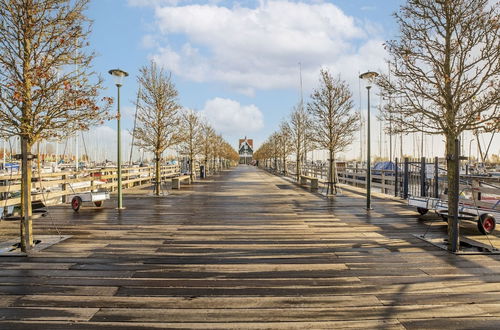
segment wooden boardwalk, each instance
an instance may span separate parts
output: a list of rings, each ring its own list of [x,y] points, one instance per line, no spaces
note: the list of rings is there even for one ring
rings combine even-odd
[[[426,231],[431,218],[417,219],[416,213],[397,201],[374,199],[374,210],[367,214],[363,196],[344,189],[344,195],[328,200],[253,167],[241,166],[217,177],[182,189],[162,198],[147,196],[148,191],[127,192],[124,204],[128,209],[118,212],[110,202],[103,210],[86,206],[76,215],[68,206],[52,207],[49,216],[35,221],[35,233],[73,235],[68,239],[30,257],[0,257],[0,329],[247,329],[331,329],[354,328],[378,329],[433,328],[500,328],[500,255],[452,255],[412,236]],[[0,239],[10,238],[18,229],[18,222],[0,222]],[[429,231],[435,235],[445,234],[445,224],[435,221]],[[463,231],[478,238],[473,225],[468,225]],[[499,242],[498,237],[492,237],[494,244]]]

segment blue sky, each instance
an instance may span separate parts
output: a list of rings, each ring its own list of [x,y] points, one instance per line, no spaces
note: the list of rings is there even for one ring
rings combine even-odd
[[[324,67],[339,75],[351,85],[357,110],[366,108],[365,90],[360,91],[359,73],[369,70],[386,71],[384,59],[386,55],[382,45],[383,41],[397,37],[397,27],[391,14],[405,1],[399,0],[273,1],[107,0],[93,0],[86,14],[94,21],[90,44],[99,55],[95,61],[95,70],[101,72],[106,81],[106,95],[115,96],[116,90],[107,71],[113,68],[120,68],[130,73],[122,88],[123,127],[131,129],[134,111],[133,100],[138,88],[136,78],[139,68],[153,59],[172,73],[173,80],[179,92],[180,103],[185,107],[203,112],[223,136],[235,146],[238,138],[247,135],[260,144],[274,131],[299,100],[299,61],[302,68],[304,101],[317,85],[320,67]],[[111,143],[114,135],[115,123],[109,123],[106,127],[97,129],[93,137]],[[360,156],[360,145],[358,137],[345,156],[350,157]],[[379,99],[374,95],[374,117]],[[435,143],[428,140],[428,155]],[[378,135],[378,127],[375,123],[374,136]]]

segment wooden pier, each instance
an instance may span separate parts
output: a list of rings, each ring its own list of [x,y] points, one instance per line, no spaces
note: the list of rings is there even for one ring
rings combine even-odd
[[[360,191],[345,187],[341,196],[329,199],[254,167],[244,165],[158,198],[151,196],[150,187],[126,190],[124,201],[125,210],[116,210],[112,200],[102,208],[86,207],[78,213],[63,205],[49,208],[49,216],[34,221],[35,240],[37,235],[72,235],[69,239],[28,257],[0,257],[0,329],[295,329],[331,329],[358,328],[373,329],[450,328],[500,328],[500,255],[453,255],[413,236],[423,234],[445,236],[446,225],[430,214],[418,219],[417,213],[395,198],[373,198],[373,211],[364,210],[365,200]],[[472,223],[461,227],[465,236],[500,247],[499,235],[481,236]],[[2,221],[0,225],[0,241],[17,236],[19,223]]]

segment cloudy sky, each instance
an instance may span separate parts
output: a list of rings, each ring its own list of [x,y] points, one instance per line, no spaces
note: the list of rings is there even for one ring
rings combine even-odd
[[[391,15],[402,4],[404,0],[258,1],[122,0],[94,0],[87,13],[94,21],[91,45],[99,55],[95,63],[95,69],[103,73],[108,88],[105,93],[111,96],[117,91],[106,71],[118,67],[131,73],[122,90],[124,109],[124,127],[132,128],[134,109],[132,102],[137,92],[136,76],[140,67],[154,60],[170,71],[180,95],[179,100],[183,106],[202,112],[228,141],[236,146],[237,139],[246,135],[255,140],[257,145],[264,141],[300,99],[300,69],[303,83],[302,93],[306,101],[311,92],[317,85],[320,68],[327,68],[350,83],[357,109],[366,108],[365,91],[358,78],[360,72],[371,70],[386,71],[383,41],[397,37],[397,28]],[[114,123],[109,123],[107,128],[100,128],[93,138],[112,143],[114,136]],[[360,148],[358,138],[347,155],[351,157],[359,156]],[[377,111],[378,98],[374,96],[374,117]],[[375,136],[378,129],[375,123]]]

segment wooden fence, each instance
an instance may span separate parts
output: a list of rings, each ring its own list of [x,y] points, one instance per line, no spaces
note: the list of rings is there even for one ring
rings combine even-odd
[[[441,167],[437,159],[406,159],[398,164],[397,160],[392,170],[372,169],[371,178],[371,190],[406,199],[411,196],[440,198],[447,201],[447,181],[446,170]],[[460,203],[500,210],[500,177],[494,177],[467,175],[461,175],[460,180]],[[359,167],[337,167],[337,182],[362,188],[366,187],[367,169]],[[318,178],[320,183],[324,185],[328,180],[328,165],[312,164],[303,164],[301,172],[305,175]],[[284,174],[284,167],[279,161],[267,162],[267,169],[280,174]],[[295,163],[291,162],[286,164],[286,175],[295,178]]]
[[[43,200],[47,201],[56,199],[60,199],[63,203],[65,196],[78,192],[94,190],[105,190],[112,191],[116,190],[118,186],[117,177],[117,168],[104,168],[100,169],[93,169],[78,171],[70,171],[50,173],[39,173],[35,170],[33,174],[32,183],[32,200]],[[16,173],[12,175],[0,175],[0,196],[2,196],[0,203],[0,207],[5,207],[15,205],[20,203],[21,175]],[[146,167],[136,167],[122,168],[122,187],[124,189],[146,184],[151,183],[155,176],[155,170],[153,166]],[[162,181],[170,179],[180,174],[180,169],[178,165],[167,165],[161,167],[161,175]]]

